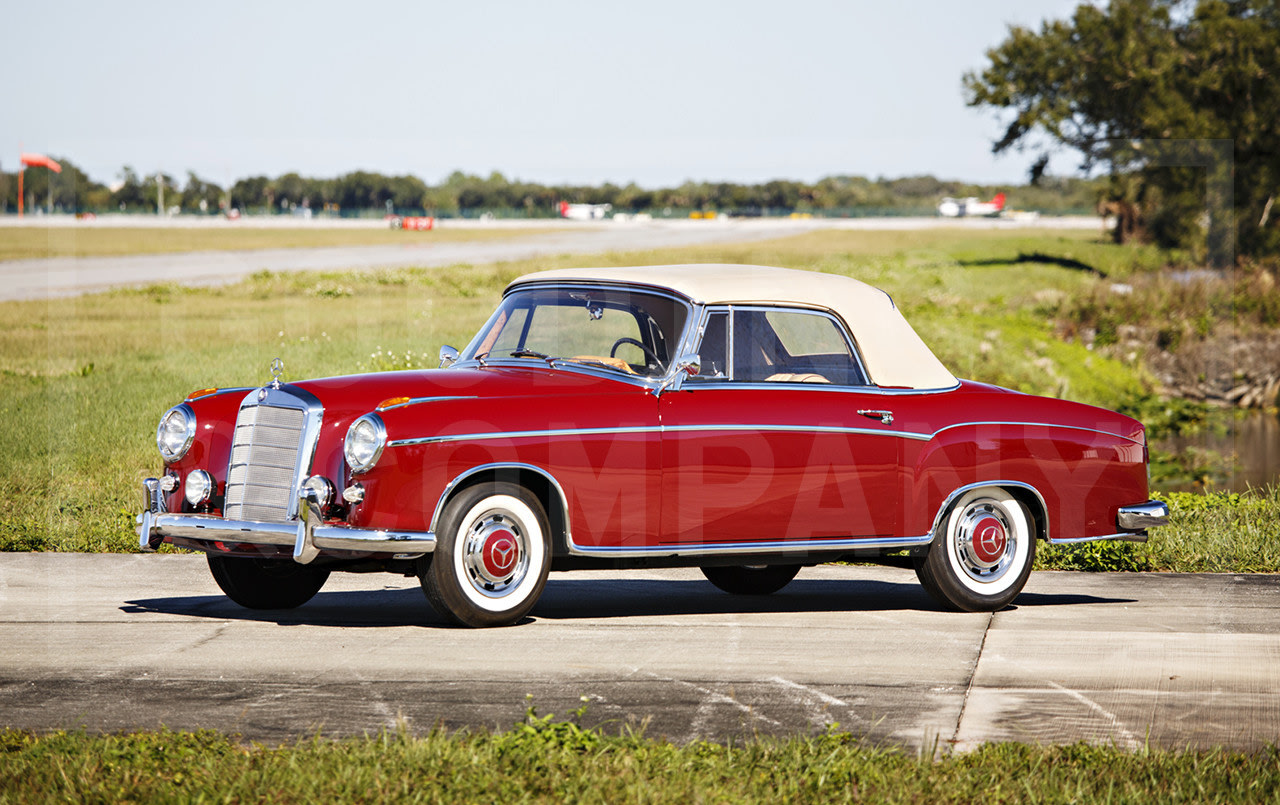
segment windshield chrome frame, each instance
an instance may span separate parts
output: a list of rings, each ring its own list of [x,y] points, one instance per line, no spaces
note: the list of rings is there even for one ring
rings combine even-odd
[[[472,358],[460,359],[449,368],[517,367],[562,370],[616,380],[652,390],[661,386],[672,377],[680,355],[692,339],[694,330],[703,317],[703,305],[669,289],[650,285],[599,281],[556,280],[552,281],[533,281],[510,287],[503,294],[502,301],[514,293],[529,290],[558,290],[573,291],[585,289],[644,294],[669,299],[686,309],[686,317],[680,333],[668,341],[671,352],[665,373],[658,376],[633,375],[587,363],[580,363],[564,360],[550,362],[538,359],[486,356],[483,361]],[[481,333],[477,332],[462,351],[462,355],[467,355]]]

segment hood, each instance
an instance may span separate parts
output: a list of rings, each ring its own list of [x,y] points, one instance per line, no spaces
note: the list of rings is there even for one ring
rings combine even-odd
[[[490,399],[530,396],[550,396],[635,391],[634,385],[592,375],[533,365],[527,366],[496,366],[477,368],[388,372],[315,379],[288,384],[313,394],[324,405],[326,412],[354,411],[356,416],[373,410],[379,403],[392,398],[426,398],[449,397]]]

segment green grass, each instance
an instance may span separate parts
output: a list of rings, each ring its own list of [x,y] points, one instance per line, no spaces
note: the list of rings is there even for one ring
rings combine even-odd
[[[1280,485],[1241,493],[1216,492],[1205,494],[1175,492],[1162,496],[1170,506],[1170,525],[1152,530],[1148,543],[1103,542],[1041,548],[1037,556],[1036,569],[1107,571],[1113,570],[1240,573],[1280,571]]]
[[[214,732],[159,732],[101,736],[62,732],[41,736],[9,730],[0,732],[0,803],[123,802],[403,802],[426,803],[493,802],[600,803],[878,802],[911,803],[1266,803],[1280,801],[1280,758],[1274,748],[1252,754],[1225,751],[1131,752],[1082,744],[1058,748],[994,743],[969,754],[947,756],[937,761],[865,745],[838,731],[814,738],[762,739],[735,745],[698,742],[682,746],[634,735],[609,736],[568,723],[538,720],[504,733],[410,736],[404,732],[341,740],[315,738],[273,748],[241,742]]]
[[[140,480],[160,470],[153,434],[160,414],[195,388],[264,384],[272,358],[283,358],[288,379],[434,364],[439,344],[463,345],[491,310],[507,281],[524,272],[562,266],[697,262],[759,263],[814,269],[858,277],[889,291],[941,359],[959,375],[1037,393],[1056,395],[1123,410],[1138,410],[1152,399],[1140,367],[1096,355],[1079,344],[1060,341],[1045,307],[1090,291],[1101,281],[1091,273],[1060,265],[1068,260],[1097,264],[1110,274],[1145,270],[1147,254],[1097,242],[1092,233],[918,231],[914,232],[824,231],[770,242],[590,256],[567,256],[480,267],[257,275],[235,285],[196,289],[167,285],[46,301],[0,303],[0,456],[0,550],[134,551],[133,518],[141,505]],[[1160,569],[1202,568],[1204,562],[1181,550]],[[1248,568],[1280,570],[1274,555]],[[1038,262],[1019,259],[1024,254],[1040,255]],[[1265,505],[1280,511],[1273,497]]]
[[[162,253],[341,246],[398,245],[409,243],[475,241],[528,236],[548,231],[535,228],[513,228],[439,229],[422,232],[394,231],[388,227],[366,228],[324,228],[320,226],[291,228],[215,227],[131,227],[60,226],[56,227],[0,227],[0,261],[37,258],[109,256]]]

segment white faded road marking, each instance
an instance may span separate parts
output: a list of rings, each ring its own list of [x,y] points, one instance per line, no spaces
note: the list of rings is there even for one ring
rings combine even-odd
[[[801,692],[806,695],[816,698],[829,705],[844,707],[850,706],[849,703],[811,687],[806,686],[778,676],[774,676],[767,680],[782,686]]]
[[[1051,688],[1067,695],[1084,705],[1089,709],[1107,720],[1123,739],[1126,748],[1132,750],[1140,749],[1142,745],[1135,735],[1124,726],[1116,715],[1107,710],[1091,699],[1077,691],[1073,690],[1053,681],[1047,682]]]
[[[646,676],[661,681],[678,684],[692,689],[703,696],[691,725],[690,731],[685,740],[690,741],[700,738],[714,705],[720,704],[728,705],[753,718],[775,727],[781,727],[780,722],[756,712],[753,708],[732,697],[703,687],[691,682],[646,672]]]

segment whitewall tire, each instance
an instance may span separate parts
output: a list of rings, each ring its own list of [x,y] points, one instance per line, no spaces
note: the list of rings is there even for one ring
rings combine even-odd
[[[511,484],[483,483],[460,492],[446,506],[440,519],[436,551],[421,561],[418,574],[427,599],[440,614],[461,625],[479,627],[511,625],[524,618],[533,607],[545,586],[550,564],[551,549],[549,524],[541,503],[529,491]]]
[[[1030,517],[1024,506],[1003,488],[986,487],[966,492],[952,504],[941,520],[927,556],[916,562],[916,570],[921,583],[934,598],[948,608],[963,611],[995,611],[1009,604],[1020,593],[1029,577],[1035,553],[1035,536]]]

